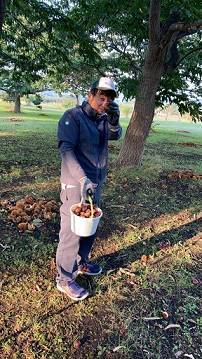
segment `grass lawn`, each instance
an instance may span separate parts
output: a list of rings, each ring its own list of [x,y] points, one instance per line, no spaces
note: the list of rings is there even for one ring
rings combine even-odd
[[[156,120],[147,142],[142,165],[139,169],[116,169],[112,164],[117,155],[122,142],[111,142],[109,146],[110,154],[110,168],[107,182],[104,188],[102,206],[104,215],[100,225],[96,242],[92,252],[92,260],[103,265],[103,274],[95,279],[81,277],[77,280],[91,292],[91,296],[81,303],[74,303],[56,290],[55,283],[55,253],[58,241],[59,215],[32,231],[19,232],[16,225],[9,220],[7,211],[4,206],[0,206],[1,287],[1,347],[0,352],[2,358],[55,358],[109,358],[159,359],[190,358],[201,358],[199,342],[201,335],[200,328],[201,324],[199,308],[200,294],[200,255],[202,243],[200,199],[201,183],[199,179],[171,178],[169,172],[191,170],[197,174],[202,174],[202,126],[183,122],[162,121]],[[40,110],[24,107],[22,113],[18,115],[9,112],[0,103],[0,187],[1,199],[14,202],[30,194],[37,199],[54,199],[59,204],[59,192],[60,158],[57,152],[56,139],[57,122],[63,110],[47,108]],[[128,122],[122,118],[122,124],[125,130]]]

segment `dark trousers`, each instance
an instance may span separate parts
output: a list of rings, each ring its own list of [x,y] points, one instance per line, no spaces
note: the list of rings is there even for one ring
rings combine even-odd
[[[95,239],[95,235],[88,237],[80,237],[75,234],[71,231],[71,226],[70,207],[74,204],[80,202],[80,187],[75,187],[62,190],[60,196],[62,204],[60,208],[60,214],[61,220],[59,236],[59,242],[56,254],[56,259],[57,269],[58,273],[57,280],[60,284],[65,284],[69,280],[73,279],[76,272],[80,263],[88,261],[89,254]],[[99,204],[100,196],[100,192],[101,188],[98,186],[94,195],[94,203]]]

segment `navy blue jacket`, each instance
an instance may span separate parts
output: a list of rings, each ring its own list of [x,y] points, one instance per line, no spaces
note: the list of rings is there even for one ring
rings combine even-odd
[[[90,106],[88,102],[84,102],[81,106],[70,109],[65,112],[59,122],[58,127],[58,146],[62,158],[61,169],[61,183],[64,183],[68,185],[78,185],[80,178],[87,176],[93,183],[102,184],[106,176],[107,171],[108,153],[108,139],[118,140],[121,135],[121,128],[119,124],[115,125],[110,125],[109,118],[107,114],[100,115]]]

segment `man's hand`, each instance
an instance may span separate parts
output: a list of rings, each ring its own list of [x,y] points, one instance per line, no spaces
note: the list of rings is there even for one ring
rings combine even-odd
[[[113,101],[111,101],[108,108],[107,112],[108,116],[108,120],[110,124],[114,126],[118,125],[119,121],[120,113],[118,104]]]
[[[97,187],[97,184],[96,184],[92,182],[91,181],[88,177],[85,177],[81,178],[79,182],[80,182],[81,186],[81,197],[83,201],[85,201],[87,196],[87,192],[89,189],[93,192],[94,192],[96,187]]]

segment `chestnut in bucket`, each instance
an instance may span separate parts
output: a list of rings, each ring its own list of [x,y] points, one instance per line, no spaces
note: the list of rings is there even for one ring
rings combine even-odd
[[[91,216],[91,208],[90,204],[82,204],[73,209],[73,213],[78,216],[86,218],[90,218]],[[94,204],[93,207],[93,218],[98,217],[100,216],[100,212],[97,206],[97,205]]]

